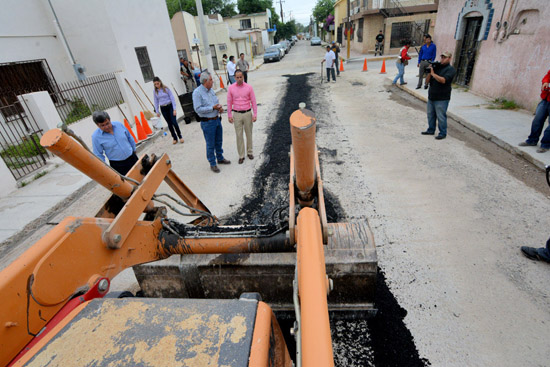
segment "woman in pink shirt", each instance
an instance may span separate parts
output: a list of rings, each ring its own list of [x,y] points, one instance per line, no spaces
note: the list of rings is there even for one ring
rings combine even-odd
[[[235,75],[236,83],[230,85],[228,89],[227,98],[227,104],[228,118],[229,122],[234,124],[236,135],[237,149],[239,156],[239,164],[243,164],[245,157],[243,135],[243,128],[246,136],[246,143],[247,155],[249,159],[253,159],[252,129],[253,125],[257,118],[257,107],[255,95],[252,87],[248,84],[244,82],[244,76],[241,70],[236,70]]]

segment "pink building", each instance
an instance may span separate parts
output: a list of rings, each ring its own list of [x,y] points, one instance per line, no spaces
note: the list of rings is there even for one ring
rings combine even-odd
[[[528,109],[534,109],[540,98],[541,80],[550,68],[550,0],[440,0],[433,39],[437,46],[438,52],[449,51],[453,53],[453,64],[457,70],[456,83],[469,88],[472,92],[492,98],[503,98],[514,101]]]

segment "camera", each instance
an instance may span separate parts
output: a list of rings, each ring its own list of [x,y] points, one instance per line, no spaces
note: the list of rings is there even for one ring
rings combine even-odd
[[[429,64],[430,65],[425,68],[429,71],[433,68],[435,70],[442,64],[438,61],[428,61]]]

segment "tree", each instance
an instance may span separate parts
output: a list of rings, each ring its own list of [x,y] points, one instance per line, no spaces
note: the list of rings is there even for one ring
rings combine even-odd
[[[297,34],[297,26],[295,20],[291,20],[291,21],[284,23],[280,23],[282,22],[277,23],[277,31],[275,36],[277,40],[288,39],[292,36]]]
[[[316,22],[320,23],[324,23],[326,19],[329,15],[334,13],[334,8],[335,0],[318,0],[313,10],[313,16]]]
[[[220,14],[224,17],[228,17],[238,14],[235,10],[235,4],[228,0],[202,0],[203,10],[205,14]],[[174,16],[173,15],[180,11],[185,11],[195,16],[198,15],[195,0],[166,0],[168,10],[170,19]]]
[[[273,5],[272,0],[237,0],[237,7],[240,14],[249,14],[265,12],[267,8],[272,9]]]

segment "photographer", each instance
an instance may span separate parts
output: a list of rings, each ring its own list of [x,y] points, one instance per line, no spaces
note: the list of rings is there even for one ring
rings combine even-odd
[[[452,57],[452,53],[447,51],[440,56],[440,63],[431,63],[427,70],[429,73],[426,78],[426,84],[429,85],[427,108],[428,129],[420,134],[425,135],[434,135],[436,127],[436,120],[437,118],[439,129],[439,134],[434,138],[440,140],[445,139],[447,134],[447,110],[451,96],[452,82],[456,74],[456,69],[450,65]]]
[[[550,263],[550,239],[548,239],[546,243],[546,247],[538,248],[523,246],[520,248],[523,255],[530,259],[534,260],[538,260]],[[546,177],[548,185],[550,186],[550,166],[546,166]]]

